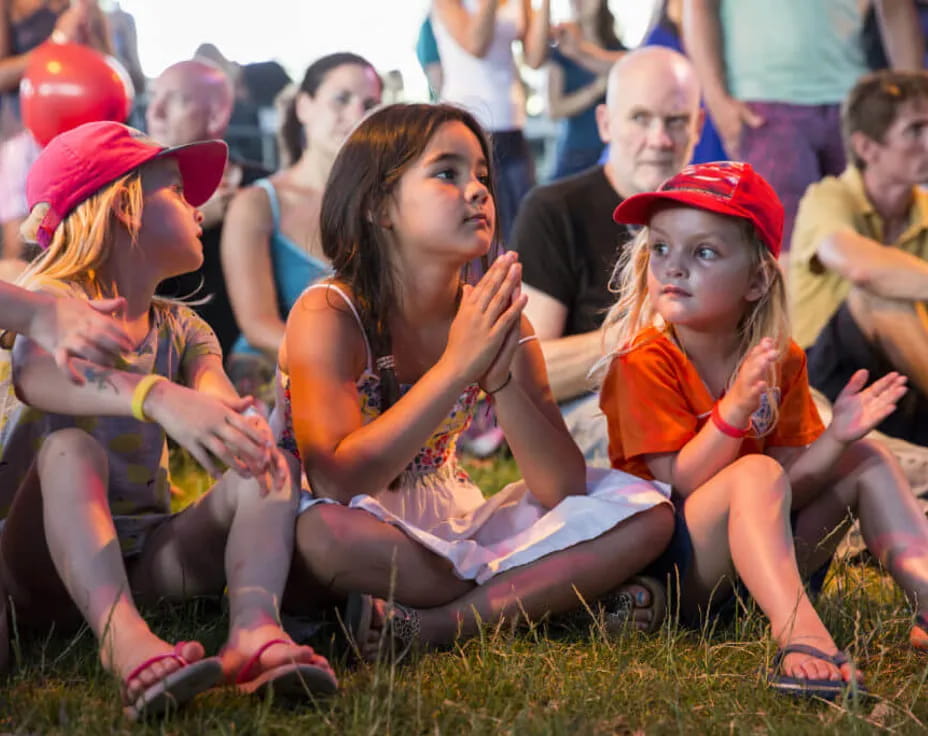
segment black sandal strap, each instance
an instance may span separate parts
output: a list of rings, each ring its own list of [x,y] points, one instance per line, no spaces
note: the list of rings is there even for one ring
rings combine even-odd
[[[830,655],[819,649],[813,646],[805,644],[796,643],[787,645],[779,649],[776,654],[773,661],[773,669],[778,670],[783,660],[787,655],[792,653],[803,654],[830,663],[839,668],[849,662],[848,654],[840,650],[834,654]]]

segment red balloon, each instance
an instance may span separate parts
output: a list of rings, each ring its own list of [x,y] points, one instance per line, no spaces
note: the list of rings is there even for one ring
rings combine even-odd
[[[105,120],[126,122],[132,109],[133,89],[128,73],[117,60],[86,46],[73,43],[56,43],[48,41],[36,48],[32,53],[20,85],[20,95],[23,123],[39,144],[44,146],[56,135],[84,123]]]

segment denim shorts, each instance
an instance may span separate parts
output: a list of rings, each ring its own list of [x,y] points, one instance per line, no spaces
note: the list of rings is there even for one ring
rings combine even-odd
[[[680,585],[693,565],[695,554],[692,539],[683,514],[682,506],[675,502],[675,528],[670,542],[660,557],[641,573],[665,583],[671,612],[677,610],[680,596]],[[723,590],[713,596],[707,612],[698,616],[686,616],[680,612],[680,624],[690,629],[700,629],[708,621],[725,625],[731,622],[737,613],[738,601],[750,600],[750,594],[739,577],[729,590]],[[814,601],[821,592],[831,562],[831,558],[804,580],[808,596]],[[795,527],[799,512],[791,512],[791,526]]]

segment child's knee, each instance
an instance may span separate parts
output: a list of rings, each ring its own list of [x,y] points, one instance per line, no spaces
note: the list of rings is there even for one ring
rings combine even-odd
[[[322,567],[328,567],[343,556],[342,552],[351,544],[352,533],[348,510],[340,504],[319,503],[311,507],[299,515],[296,527],[296,549],[309,568],[319,572]]]
[[[106,451],[103,447],[93,436],[78,428],[67,428],[53,432],[43,441],[37,456],[37,465],[40,475],[49,468],[59,466],[61,462],[69,459],[80,458],[83,463],[89,463],[102,469],[106,468],[108,460]]]
[[[837,465],[837,479],[860,479],[862,474],[869,470],[889,471],[893,472],[899,477],[901,482],[905,482],[904,472],[892,452],[883,443],[878,440],[863,438],[850,443],[843,451]]]
[[[791,490],[787,475],[781,464],[773,458],[762,454],[750,454],[737,459],[730,467],[736,474],[737,481],[733,484],[732,497],[743,495],[758,500],[763,496],[773,499],[790,502],[791,498]]]
[[[849,443],[842,454],[842,460],[860,463],[861,462],[890,463],[894,462],[894,457],[892,453],[881,441],[873,439],[863,438]]]
[[[673,506],[669,504],[660,504],[638,514],[646,525],[648,541],[656,546],[666,546],[670,541],[673,535],[675,524],[675,516]]]

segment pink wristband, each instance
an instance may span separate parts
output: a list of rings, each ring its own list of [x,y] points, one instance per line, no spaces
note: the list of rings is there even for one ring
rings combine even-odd
[[[711,419],[716,428],[724,434],[730,437],[740,439],[746,437],[751,427],[751,422],[749,421],[747,427],[740,429],[728,423],[721,417],[719,409],[719,403],[715,402],[711,414]]]

